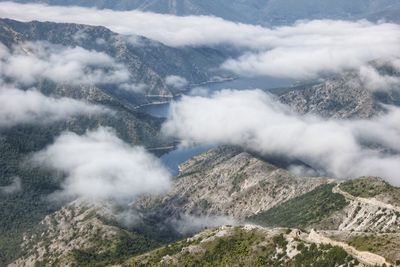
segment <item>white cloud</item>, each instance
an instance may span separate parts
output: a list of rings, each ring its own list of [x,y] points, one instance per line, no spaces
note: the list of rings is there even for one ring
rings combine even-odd
[[[4,186],[0,186],[0,193],[7,194],[12,194],[18,192],[22,190],[22,186],[20,177],[14,177],[12,182],[11,183],[11,184]]]
[[[128,83],[124,83],[120,85],[119,88],[128,92],[141,93],[145,93],[145,92],[148,88],[148,86],[146,84],[142,83],[136,84]]]
[[[270,43],[270,48],[257,52],[249,52],[236,59],[230,59],[223,64],[223,68],[245,75],[264,75],[300,79],[315,78],[321,75],[333,73],[339,73],[345,70],[356,70],[374,60],[381,59],[390,62],[399,57],[400,51],[400,25],[394,24],[376,24],[365,21],[354,22],[321,20],[321,21],[300,22],[290,27],[275,28],[274,32],[276,39]]]
[[[3,76],[25,85],[31,85],[41,79],[48,79],[59,83],[82,84],[126,83],[130,80],[130,75],[127,69],[121,64],[114,61],[114,59],[104,53],[84,49],[80,47],[66,47],[52,44],[45,42],[28,42],[14,47],[13,51],[9,51],[2,45],[0,48],[0,62],[2,66],[0,69],[0,74]]]
[[[66,177],[62,184],[62,191],[57,193],[54,197],[68,199],[81,198],[89,200],[114,200],[126,204],[133,200],[141,194],[155,194],[163,192],[169,188],[170,182],[170,175],[157,158],[147,152],[144,148],[138,147],[133,147],[125,143],[117,137],[113,131],[108,128],[100,128],[95,131],[90,131],[81,136],[71,132],[67,132],[58,137],[53,144],[42,151],[37,153],[33,157],[33,162],[42,165],[49,167],[64,173]]]
[[[394,107],[389,109],[388,114],[369,120],[328,120],[309,115],[301,116],[294,113],[285,106],[279,103],[269,95],[257,90],[253,91],[234,91],[226,90],[214,94],[210,98],[200,97],[183,97],[181,101],[174,103],[171,107],[170,116],[164,127],[164,132],[181,139],[186,143],[214,143],[238,145],[258,152],[262,154],[285,156],[301,160],[318,171],[322,171],[329,175],[342,178],[353,178],[364,175],[373,175],[383,177],[395,184],[400,186],[400,175],[398,171],[400,164],[400,147],[398,143],[400,139],[400,128],[398,124],[400,117],[400,109]],[[366,148],[361,143],[375,144],[391,149],[394,154],[378,149]]]
[[[177,89],[181,89],[188,85],[188,81],[183,77],[175,75],[170,75],[165,78],[165,83],[169,86],[173,87]]]
[[[9,2],[4,2],[0,11],[0,16],[27,21],[33,20],[80,23],[92,25],[101,25],[107,27],[116,32],[124,34],[138,34],[159,41],[172,46],[199,45],[213,45],[228,44],[253,50],[236,59],[228,60],[222,67],[242,75],[263,75],[285,77],[298,79],[313,78],[324,73],[339,72],[348,69],[358,69],[371,60],[379,59],[392,60],[400,54],[400,25],[388,23],[374,23],[366,21],[343,21],[325,20],[301,21],[293,25],[273,28],[267,28],[256,25],[237,23],[215,17],[203,16],[188,16],[184,17],[136,11],[123,11],[99,10],[91,8],[50,6],[33,4],[20,4]]]
[[[359,76],[361,81],[362,81],[366,88],[373,91],[383,91],[388,90],[386,91],[395,90],[399,88],[400,88],[400,76],[393,76],[386,74],[380,74],[374,67],[370,66],[362,66],[359,71]]]
[[[35,90],[30,90],[24,91],[0,85],[0,127],[9,127],[23,123],[44,123],[66,119],[69,117],[77,115],[89,115],[107,112],[112,112],[105,108],[81,101],[63,97],[59,98],[48,97]]]
[[[236,225],[237,223],[233,218],[225,216],[194,216],[187,214],[181,214],[179,219],[172,219],[171,224],[178,232],[185,235],[188,234],[193,234],[203,230],[206,228],[214,228],[225,225]]]

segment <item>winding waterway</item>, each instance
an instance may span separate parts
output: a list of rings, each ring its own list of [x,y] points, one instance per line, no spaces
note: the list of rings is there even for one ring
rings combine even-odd
[[[205,85],[201,85],[201,90],[205,90],[210,93],[226,89],[240,90],[257,89],[262,89],[266,90],[281,87],[289,86],[293,83],[287,80],[263,77],[261,78],[240,78],[224,82],[216,83],[210,83]],[[179,174],[179,165],[187,160],[208,150],[216,146],[217,145],[205,145],[200,145],[188,148],[183,148],[177,147],[176,149],[169,152],[160,157],[163,163],[170,169],[171,173],[175,176]],[[162,103],[160,104],[154,104],[141,107],[140,110],[146,113],[159,118],[167,118],[169,113],[170,103]],[[194,90],[198,90],[198,86],[193,86],[187,90],[190,95]]]

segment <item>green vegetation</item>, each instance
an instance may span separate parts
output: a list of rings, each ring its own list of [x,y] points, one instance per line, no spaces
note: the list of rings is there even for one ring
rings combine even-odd
[[[271,209],[253,216],[249,218],[250,221],[262,225],[267,226],[296,227],[300,228],[318,222],[327,217],[334,212],[342,209],[348,204],[342,195],[331,192],[335,184],[326,184],[318,187],[312,191],[281,204]]]
[[[397,264],[395,265],[400,265],[400,234],[359,234],[352,236],[346,241],[352,246],[359,250],[363,251],[367,251],[381,255],[391,262]]]
[[[219,237],[214,236],[215,233],[210,233],[196,240],[185,240],[174,243],[140,256],[135,257],[125,263],[123,266],[201,266],[207,267],[216,266],[264,266],[279,267],[283,266],[292,267],[313,266],[317,267],[322,266],[332,267],[343,266],[354,266],[358,263],[342,249],[328,245],[319,245],[305,243],[301,241],[296,241],[299,253],[291,259],[286,253],[288,242],[284,233],[278,234],[273,236],[257,230],[248,231],[238,227],[230,228],[231,233],[225,236]]]
[[[293,258],[293,262],[288,266],[298,267],[302,266],[313,267],[318,267],[322,266],[326,267],[345,266],[351,267],[358,265],[358,262],[349,255],[342,248],[335,246],[327,245],[323,245],[317,246],[316,244],[312,244],[309,246],[298,246],[300,253]]]
[[[100,253],[98,248],[94,247],[88,250],[74,250],[72,253],[72,257],[77,267],[78,266],[107,266],[120,263],[133,256],[153,249],[159,245],[152,240],[138,234],[125,232],[125,234],[121,236],[114,246],[108,245],[111,249]]]
[[[358,179],[346,181],[340,185],[340,189],[356,197],[360,197],[369,198],[374,197],[380,194],[387,192],[391,190],[391,186],[384,181],[373,177],[366,177]]]
[[[381,246],[386,242],[390,242],[390,240],[384,240],[383,238],[379,238],[375,235],[360,235],[352,238],[349,243],[352,247],[353,246],[359,250],[364,251],[377,252],[379,246]]]
[[[0,194],[0,266],[3,266],[11,260],[17,258],[20,254],[19,244],[22,240],[22,234],[27,231],[33,228],[43,217],[57,208],[56,206],[46,200],[46,196],[53,192],[59,188],[49,172],[39,168],[32,167],[25,163],[25,155],[30,152],[35,151],[52,141],[48,130],[40,130],[39,127],[17,127],[1,132],[0,143],[0,185],[2,186],[11,183],[13,177],[17,176],[21,178],[22,186],[22,190],[11,194]]]
[[[160,266],[160,262],[166,255],[175,255],[179,254],[179,259],[178,263],[169,262],[167,266],[217,266],[261,266],[257,264],[258,257],[264,255],[272,256],[275,250],[272,242],[265,241],[266,238],[258,233],[244,231],[239,228],[235,228],[233,235],[217,238],[210,242],[200,243],[200,240],[192,241],[183,240],[163,247],[150,253],[143,262],[138,258],[134,258],[125,265],[130,266]],[[191,245],[200,247],[199,253],[182,252],[182,249]],[[267,242],[261,248],[256,245],[264,241]]]
[[[28,232],[47,215],[55,211],[60,207],[59,203],[55,203],[48,200],[49,195],[59,189],[60,175],[50,171],[32,166],[27,161],[30,154],[40,150],[51,144],[58,135],[67,130],[82,134],[88,129],[96,128],[100,125],[110,126],[114,127],[122,139],[131,143],[145,143],[152,147],[159,124],[158,120],[151,120],[143,122],[136,118],[134,114],[124,110],[119,118],[111,116],[95,117],[80,117],[68,122],[59,122],[43,125],[23,125],[10,128],[0,129],[0,186],[9,185],[14,177],[21,177],[22,191],[11,194],[4,194],[0,192],[0,266],[3,266],[22,255],[19,246],[22,240],[23,233]],[[124,124],[127,120],[138,129],[130,129],[131,125]],[[149,120],[144,114],[142,120]]]

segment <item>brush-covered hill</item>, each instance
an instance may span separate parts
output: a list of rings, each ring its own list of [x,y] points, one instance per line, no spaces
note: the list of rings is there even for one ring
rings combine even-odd
[[[171,192],[159,197],[144,197],[134,205],[134,212],[140,215],[149,230],[140,232],[100,218],[107,218],[100,209],[83,208],[78,204],[71,205],[47,217],[39,225],[45,227],[35,234],[25,234],[22,250],[27,253],[16,262],[20,265],[40,261],[46,266],[54,266],[68,259],[80,266],[106,266],[114,264],[125,266],[203,266],[225,264],[236,266],[322,266],[368,266],[396,264],[400,259],[400,255],[395,247],[399,243],[400,221],[399,189],[376,177],[367,177],[346,181],[324,178],[297,176],[266,160],[236,148],[221,147],[197,156],[181,165],[181,174],[175,178]],[[180,219],[191,218],[195,229],[196,218],[232,218],[231,224],[239,225],[207,230],[187,239],[171,242],[184,236],[174,233]],[[163,232],[171,234],[165,239],[156,239],[148,233],[162,225],[167,226]],[[123,238],[128,237],[138,241],[128,242],[121,252],[120,240],[121,234]],[[111,237],[103,243],[99,242],[107,237],[109,232]],[[242,226],[249,223],[254,226]],[[96,230],[100,225],[102,230]]]
[[[134,38],[135,42],[127,37],[116,34],[105,28],[82,25],[33,22],[25,23],[7,19],[0,19],[0,44],[3,52],[1,64],[9,64],[7,57],[17,49],[19,54],[14,54],[14,59],[38,53],[38,65],[44,63],[39,59],[46,56],[46,52],[40,49],[49,47],[49,51],[55,51],[53,57],[58,57],[61,52],[56,49],[63,48],[85,50],[89,53],[100,53],[128,71],[132,84],[146,84],[145,92],[125,92],[111,81],[105,84],[82,82],[73,79],[66,81],[49,77],[39,78],[28,85],[8,77],[1,77],[1,84],[18,84],[19,92],[31,89],[53,99],[72,99],[103,108],[107,111],[87,115],[83,114],[47,122],[24,123],[0,127],[0,187],[12,184],[14,179],[18,180],[19,185],[23,190],[10,194],[0,192],[0,265],[3,265],[18,254],[17,248],[22,240],[22,233],[30,229],[48,214],[58,209],[59,205],[47,201],[46,197],[60,187],[52,172],[26,164],[26,159],[33,153],[41,150],[53,142],[62,132],[69,131],[79,134],[101,127],[109,127],[114,129],[118,137],[130,144],[151,148],[169,145],[170,141],[160,138],[160,130],[163,120],[145,114],[136,109],[137,105],[171,98],[176,92],[174,88],[168,85],[165,80],[167,75],[178,75],[194,83],[206,81],[216,75],[207,70],[222,63],[224,56],[216,50],[204,48],[171,48],[138,36]],[[39,44],[38,51],[31,51],[31,46],[23,47],[26,43]],[[17,68],[26,68],[20,63]],[[75,66],[73,60],[68,66]]]

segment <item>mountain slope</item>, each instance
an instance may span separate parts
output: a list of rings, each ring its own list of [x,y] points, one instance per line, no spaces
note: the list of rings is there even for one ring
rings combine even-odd
[[[394,16],[386,16],[387,12],[400,7],[398,1],[394,0],[356,0],[352,1],[340,0],[335,1],[327,0],[251,0],[244,1],[242,0],[225,0],[215,1],[209,0],[205,1],[191,0],[124,0],[117,1],[107,0],[16,0],[16,2],[29,3],[45,3],[53,5],[73,5],[121,10],[131,10],[135,9],[160,13],[179,15],[211,15],[234,21],[270,25],[288,24],[300,19],[359,19],[367,17],[378,20],[383,18],[392,19],[398,19]]]
[[[181,172],[174,182],[173,189],[165,197],[144,199],[136,204],[140,210],[155,209],[158,213],[162,212],[167,217],[173,217],[183,213],[197,216],[212,215],[231,216],[238,219],[242,219],[260,211],[268,209],[278,204],[310,191],[319,185],[326,183],[328,180],[324,178],[315,178],[297,177],[289,172],[241,150],[229,147],[220,147],[193,158],[180,166]]]
[[[133,258],[126,262],[123,266],[138,266],[142,265],[151,266],[357,266],[365,266],[363,262],[372,264],[385,262],[383,258],[371,253],[368,259],[361,258],[367,253],[351,251],[354,256],[342,248],[343,244],[332,245],[328,243],[311,241],[309,237],[315,236],[313,232],[309,234],[298,230],[282,229],[267,229],[250,225],[240,227],[226,226],[212,230],[206,230],[192,237]],[[361,264],[357,258],[362,259]]]
[[[398,91],[385,88],[387,90],[378,91],[370,90],[357,74],[352,73],[348,73],[337,77],[329,78],[324,81],[309,85],[302,85],[290,88],[272,90],[272,92],[278,95],[281,102],[290,106],[297,112],[301,114],[309,113],[328,118],[344,119],[347,118],[369,118],[385,112],[384,104],[398,105],[400,97]],[[399,74],[395,73],[394,76],[398,77]]]
[[[24,236],[24,241],[22,247],[26,254],[8,266],[30,266],[34,265],[47,266],[81,266],[84,264],[96,262],[97,265],[105,265],[120,261],[127,257],[155,248],[158,244],[157,242],[139,234],[125,230],[114,225],[107,223],[107,218],[110,217],[109,211],[100,205],[88,205],[83,203],[75,202],[64,207],[58,211],[45,217],[30,233]]]
[[[189,83],[199,83],[207,81],[216,76],[224,73],[212,70],[219,66],[227,56],[217,50],[206,48],[172,48],[139,36],[128,37],[114,33],[103,27],[98,27],[82,25],[44,22],[34,22],[24,23],[7,19],[0,19],[0,41],[10,48],[14,45],[29,41],[33,42],[40,41],[46,41],[52,44],[70,47],[81,47],[85,49],[105,53],[126,67],[131,77],[131,81],[136,84],[145,84],[146,88],[144,93],[132,93],[121,91],[111,85],[104,85],[101,89],[122,101],[138,104],[149,102],[152,95],[170,97],[177,93],[175,89],[166,83],[165,78],[170,75],[177,75],[187,79]]]
[[[57,83],[53,81],[41,79],[34,86],[45,95],[55,98],[67,97],[102,106],[108,108],[108,112],[96,114],[75,116],[54,122],[44,123],[28,123],[0,129],[0,186],[11,185],[16,178],[20,183],[22,190],[11,194],[0,192],[0,264],[0,266],[19,255],[16,249],[22,240],[22,233],[29,230],[48,214],[60,208],[60,203],[55,203],[48,201],[47,196],[59,188],[59,182],[56,174],[44,169],[28,165],[26,161],[32,153],[42,150],[64,131],[70,131],[80,134],[100,126],[113,128],[121,139],[130,144],[141,145],[150,148],[164,146],[170,142],[160,138],[160,128],[163,120],[139,112],[133,107],[137,104],[150,101],[142,94],[125,96],[117,94],[113,87],[91,84]],[[186,53],[191,54],[193,50],[188,49],[183,52],[157,44],[153,47],[154,43],[148,40],[143,39],[143,43],[150,46],[137,49],[129,45],[124,38],[115,34],[104,28],[70,24],[42,23],[37,22],[25,23],[4,19],[0,21],[0,41],[9,48],[24,41],[44,41],[67,46],[83,46],[89,49],[98,49],[114,57],[124,58],[126,64],[131,64],[129,69],[133,76],[153,82],[157,94],[173,94],[167,87],[163,86],[166,73],[161,72],[163,66],[170,72],[182,67],[184,72],[190,72],[191,67],[185,64]],[[151,55],[161,57],[166,56],[177,57],[176,61],[167,66],[159,64],[159,74],[148,65],[156,65],[156,59],[150,59]],[[110,41],[110,45],[98,48],[95,41],[102,36]],[[85,39],[74,39],[73,35],[85,30]],[[200,49],[199,53],[207,53]]]
[[[232,216],[237,219],[237,223],[250,222],[275,228],[266,229],[254,226],[226,227],[205,231],[191,238],[166,245],[153,251],[137,256],[136,245],[132,243],[130,252],[114,259],[125,261],[124,266],[137,266],[143,264],[150,266],[157,266],[185,264],[189,266],[225,264],[245,266],[253,266],[260,263],[275,266],[297,266],[302,263],[310,267],[314,263],[326,264],[325,260],[337,262],[338,267],[343,260],[354,263],[359,262],[366,266],[388,264],[393,264],[400,259],[398,254],[389,253],[381,248],[391,246],[400,240],[397,234],[400,230],[400,209],[398,195],[399,188],[390,186],[378,178],[364,177],[349,181],[339,181],[325,178],[299,177],[248,153],[232,147],[221,147],[202,154],[181,165],[181,174],[176,178],[173,189],[164,196],[157,198],[145,197],[133,206],[145,221],[147,216],[156,215],[160,223],[177,222],[186,216],[191,216],[200,220],[217,216]],[[76,249],[81,251],[77,259],[82,263],[101,264],[101,253],[90,254],[90,248],[97,244],[91,239],[86,239],[85,245],[77,243]],[[54,244],[69,237],[57,229],[50,239],[50,248],[59,247]],[[28,247],[43,251],[43,241],[38,241],[33,237],[28,237],[32,244]],[[386,245],[363,246],[359,241],[365,239],[372,244],[393,237]],[[75,218],[82,218],[81,225],[87,225],[85,217],[71,216],[66,219],[71,227]],[[87,235],[80,232],[71,240],[80,240]],[[47,255],[51,259],[57,256],[56,250],[50,250]],[[56,228],[64,230],[62,220],[57,219]],[[279,227],[285,227],[305,229],[300,231],[288,231]],[[34,250],[24,249],[30,255],[35,255]],[[62,215],[64,211],[54,213],[51,217]],[[114,246],[106,245],[104,250],[112,250]],[[92,217],[88,217],[88,223],[92,222]],[[21,260],[26,262],[31,256]],[[196,226],[194,221],[189,227]],[[152,248],[148,247],[144,252]]]

